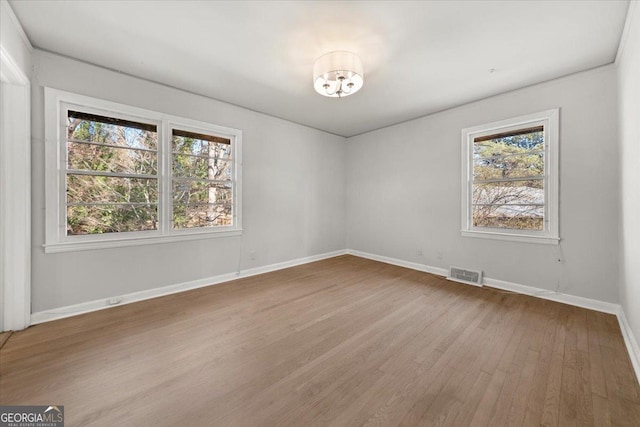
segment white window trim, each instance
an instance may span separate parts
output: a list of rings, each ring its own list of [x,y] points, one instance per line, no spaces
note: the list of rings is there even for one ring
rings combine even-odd
[[[462,225],[461,236],[534,243],[551,244],[558,244],[560,240],[559,233],[559,166],[558,162],[559,142],[559,108],[544,111],[482,125],[462,129],[462,193],[461,215]],[[524,127],[530,126],[535,124],[544,124],[545,156],[544,186],[545,198],[545,216],[544,229],[540,231],[507,229],[480,227],[473,227],[471,205],[473,172],[472,168],[473,144],[474,138]]]
[[[44,248],[46,253],[50,253],[120,247],[210,238],[237,236],[242,234],[242,131],[185,118],[162,113],[45,87],[45,124],[46,232]],[[62,114],[70,106],[76,107],[84,111],[102,114],[108,113],[138,121],[158,124],[159,202],[159,226],[157,230],[120,233],[107,233],[99,235],[80,235],[70,236],[66,235],[65,172],[61,162],[66,156],[66,114]],[[174,230],[170,227],[171,209],[171,162],[170,133],[173,128],[210,133],[232,139],[233,177],[233,225],[207,228],[198,228]]]

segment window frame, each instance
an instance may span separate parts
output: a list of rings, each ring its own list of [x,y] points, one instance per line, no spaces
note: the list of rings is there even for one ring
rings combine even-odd
[[[461,135],[462,183],[461,200],[461,236],[466,237],[471,237],[545,244],[558,244],[560,240],[559,233],[559,164],[558,160],[559,142],[559,109],[557,108],[462,129]],[[474,163],[473,150],[475,138],[506,132],[510,132],[539,125],[543,125],[544,139],[544,174],[543,178],[544,194],[544,225],[543,230],[531,230],[509,229],[490,227],[477,227],[473,225],[473,167]]]
[[[231,182],[233,186],[232,198],[233,202],[231,208],[233,225],[240,221],[238,209],[240,208],[237,198],[237,184],[239,181],[237,177],[237,172],[239,165],[236,158],[238,154],[236,150],[237,146],[236,138],[234,134],[229,132],[231,129],[216,126],[217,131],[212,132],[212,124],[206,128],[199,125],[202,123],[192,122],[188,124],[183,120],[179,121],[171,120],[167,124],[167,137],[169,140],[167,148],[167,168],[165,176],[170,177],[165,180],[168,201],[163,205],[166,210],[166,214],[169,219],[168,223],[172,233],[179,234],[200,234],[201,230],[209,230],[209,228],[200,227],[175,229],[173,225],[172,217],[173,213],[173,200],[172,187],[174,180],[172,164],[173,160],[172,139],[174,129],[190,132],[204,134],[231,139],[231,157],[232,177]],[[235,226],[218,226],[210,228],[217,230],[232,228]]]
[[[49,253],[142,245],[187,240],[236,236],[242,234],[242,131],[209,123],[181,117],[45,87],[45,208],[45,253]],[[67,138],[66,131],[68,110],[73,110],[157,125],[158,203],[158,228],[153,230],[81,235],[66,235],[66,196]],[[185,229],[174,229],[172,223],[172,166],[171,132],[173,128],[184,130],[197,130],[201,133],[224,137],[231,140],[232,166],[232,212],[233,224],[229,226],[201,227]]]

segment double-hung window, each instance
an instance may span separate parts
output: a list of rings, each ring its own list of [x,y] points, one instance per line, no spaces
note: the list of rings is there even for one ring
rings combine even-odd
[[[538,113],[465,129],[462,132],[462,236],[468,236],[545,243],[557,243],[559,239],[558,230],[558,109]]]
[[[183,128],[171,128],[172,136],[172,184],[171,188],[172,198],[172,222],[175,229],[228,226],[233,225],[233,191],[234,187],[232,143],[231,138],[188,131]]]
[[[158,125],[116,117],[89,113],[89,109],[71,107],[66,109],[66,140],[65,161],[61,168],[64,172],[65,204],[66,234],[70,236],[153,230],[158,230]]]
[[[241,131],[46,88],[45,93],[46,192],[47,224],[45,250],[49,252],[119,246],[239,234],[241,230]]]

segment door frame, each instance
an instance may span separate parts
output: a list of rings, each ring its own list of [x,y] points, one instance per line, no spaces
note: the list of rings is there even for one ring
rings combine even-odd
[[[0,79],[1,83],[0,108],[0,190],[0,298],[2,307],[0,309],[0,331],[20,330],[30,326],[31,308],[31,164],[30,81],[8,52],[0,44]]]

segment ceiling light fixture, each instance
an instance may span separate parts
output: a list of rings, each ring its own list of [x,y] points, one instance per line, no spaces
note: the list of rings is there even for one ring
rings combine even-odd
[[[344,97],[356,93],[363,85],[363,80],[364,72],[361,59],[353,53],[345,51],[335,51],[326,54],[317,59],[313,67],[313,72],[314,88],[319,94],[329,97]]]

